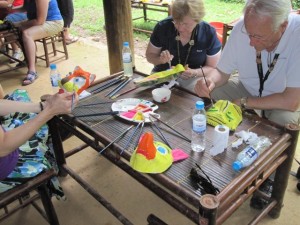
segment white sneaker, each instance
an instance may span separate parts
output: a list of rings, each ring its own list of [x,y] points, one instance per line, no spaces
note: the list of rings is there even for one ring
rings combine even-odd
[[[12,56],[14,59],[10,59],[10,63],[14,63],[18,61],[14,60],[15,59],[21,60],[23,57],[23,52],[20,50],[18,50],[14,52]]]

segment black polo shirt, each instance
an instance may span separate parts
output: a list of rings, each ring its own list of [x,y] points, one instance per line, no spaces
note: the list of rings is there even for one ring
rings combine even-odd
[[[199,68],[205,64],[207,56],[212,56],[218,53],[221,48],[221,44],[217,37],[215,28],[214,28],[207,23],[202,21],[196,27],[194,38],[195,44],[191,49],[187,62],[190,68],[194,69]],[[178,56],[176,36],[177,36],[177,32],[173,23],[171,22],[173,21],[172,17],[169,17],[157,23],[151,36],[150,41],[155,47],[162,48],[161,51],[168,50],[174,57],[171,63],[173,67],[179,63]],[[179,52],[181,64],[184,64],[187,56],[189,47],[190,47],[188,42],[184,47],[179,40]],[[162,64],[154,67],[153,71],[155,72],[167,70],[169,68],[168,64]]]

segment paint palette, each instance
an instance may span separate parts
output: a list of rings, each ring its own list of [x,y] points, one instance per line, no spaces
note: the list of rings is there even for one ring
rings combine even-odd
[[[150,122],[149,116],[150,113],[154,113],[155,110],[158,109],[158,106],[152,102],[147,100],[140,99],[134,98],[127,98],[125,99],[121,99],[117,101],[112,104],[111,108],[113,111],[117,111],[121,112],[117,115],[126,120],[136,122],[140,122],[144,120],[146,122]]]

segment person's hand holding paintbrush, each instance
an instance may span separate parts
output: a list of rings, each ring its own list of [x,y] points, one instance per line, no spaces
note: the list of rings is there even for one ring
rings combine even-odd
[[[168,50],[165,50],[161,52],[159,58],[161,64],[163,64],[168,63],[169,65],[169,69],[171,69],[171,62],[174,57]]]
[[[44,99],[44,101],[40,103],[41,105],[41,110],[43,111],[47,111],[48,113],[51,117],[55,115],[71,113],[73,108],[77,105],[78,101],[78,96],[76,92],[66,92],[62,93],[57,93],[53,95],[47,95]]]
[[[200,68],[202,71],[203,79],[199,79],[196,84],[194,88],[195,93],[200,97],[203,97],[210,98],[213,107],[213,101],[211,97],[211,92],[217,85],[211,77],[212,76],[206,76],[203,71],[202,67]]]

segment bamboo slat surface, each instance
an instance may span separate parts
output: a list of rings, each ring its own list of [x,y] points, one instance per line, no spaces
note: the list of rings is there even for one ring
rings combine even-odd
[[[243,144],[238,149],[232,149],[231,145],[237,138],[232,131],[230,135],[227,148],[223,153],[213,157],[208,153],[212,145],[214,128],[208,125],[206,135],[206,150],[200,154],[192,151],[190,143],[180,137],[172,130],[160,122],[156,123],[162,131],[169,144],[175,149],[180,149],[189,155],[189,158],[172,164],[168,170],[161,174],[150,175],[156,182],[163,186],[179,199],[184,200],[183,203],[198,208],[200,197],[204,194],[191,182],[190,173],[191,168],[195,167],[195,163],[198,163],[211,179],[213,184],[221,191],[218,197],[220,201],[220,209],[226,217],[230,215],[235,208],[228,209],[234,201],[238,202],[242,201],[257,188],[256,183],[261,184],[265,177],[271,173],[287,158],[286,156],[279,160],[278,159],[289,145],[291,136],[284,132],[283,128],[260,118],[253,114],[248,113],[244,113],[242,122],[235,132],[238,132],[242,130],[255,132],[258,135],[268,136],[273,144],[269,149],[265,151],[253,165],[239,172],[234,172],[231,166],[237,155],[247,145]],[[105,146],[117,137],[132,124],[137,125],[136,123],[119,118],[117,115],[110,115],[76,118],[76,116],[111,111],[112,100],[104,96],[111,91],[115,86],[113,86],[80,101],[71,116],[66,116],[75,125],[92,135],[98,141]],[[166,103],[155,103],[152,98],[151,93],[153,87],[141,87],[117,98],[116,100],[127,98],[137,98],[151,101],[158,105],[158,109],[155,112],[160,114],[160,119],[179,132],[190,138],[191,136],[192,118],[195,102],[200,98],[187,91],[176,87],[172,88],[172,92],[171,99]],[[123,149],[132,133],[132,129],[110,148],[104,151],[112,151],[117,156]],[[136,135],[131,142],[130,147],[123,152],[121,158],[128,162],[138,140],[138,135]],[[156,141],[164,142],[158,132],[146,123],[142,132],[148,131],[153,133]],[[92,92],[109,80],[99,82],[88,90]],[[132,82],[120,92],[128,90],[136,86]],[[85,106],[88,104],[95,104],[97,103],[104,103],[99,105]],[[209,107],[209,101],[205,99],[206,106]],[[271,168],[271,163],[276,164]],[[139,77],[138,73],[134,76]],[[226,218],[222,218],[222,222]]]

